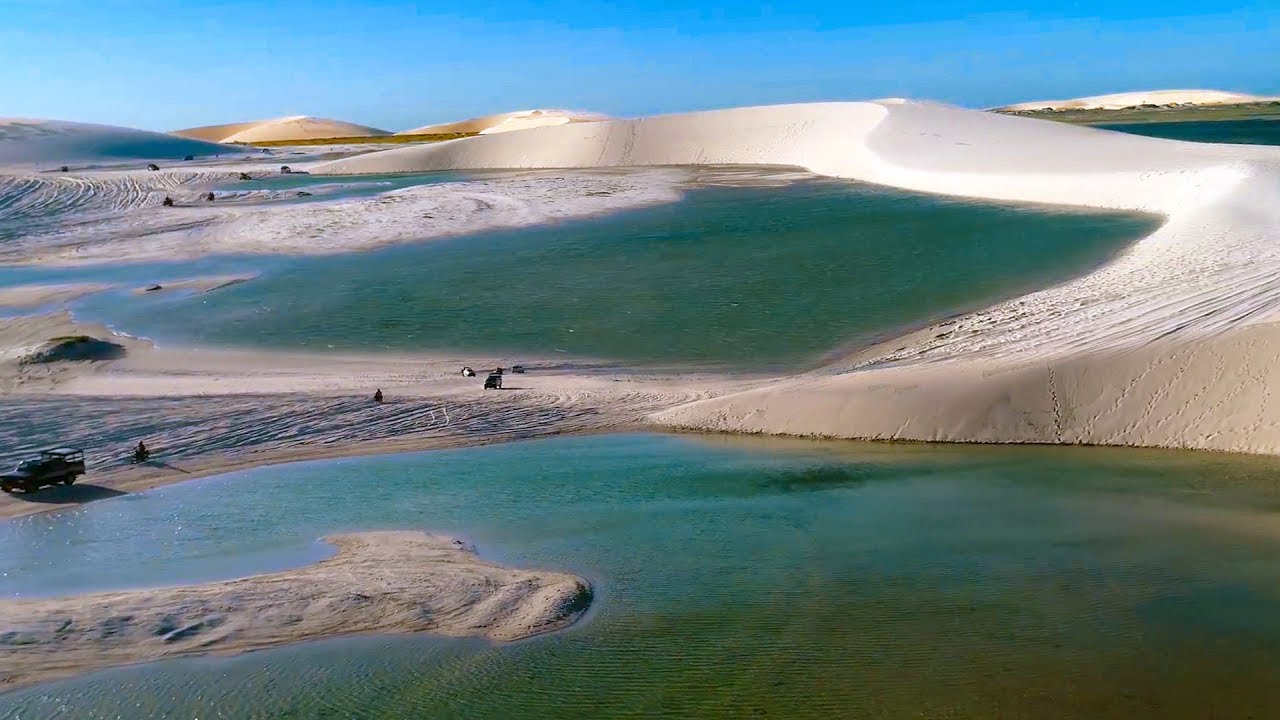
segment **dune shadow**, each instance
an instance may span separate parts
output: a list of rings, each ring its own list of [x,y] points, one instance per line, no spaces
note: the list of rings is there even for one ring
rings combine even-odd
[[[770,489],[786,493],[822,491],[837,488],[862,486],[879,475],[877,468],[854,465],[836,465],[832,464],[772,471],[764,479],[762,484]]]
[[[22,364],[40,364],[67,361],[104,361],[117,360],[126,356],[127,352],[125,347],[116,343],[84,335],[52,338],[35,351],[21,358]]]
[[[58,504],[83,503],[125,495],[125,492],[100,485],[84,484],[47,487],[32,493],[24,493],[20,492],[9,494],[13,498],[29,502]]]
[[[161,461],[148,461],[144,464],[175,471],[185,474],[191,474],[191,472],[170,463]]]

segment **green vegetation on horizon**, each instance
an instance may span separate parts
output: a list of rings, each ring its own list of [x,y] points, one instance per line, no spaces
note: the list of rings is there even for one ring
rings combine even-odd
[[[353,137],[342,137],[299,140],[262,141],[250,143],[234,143],[256,147],[310,146],[315,145],[361,144],[403,144],[423,142],[438,142],[474,136],[480,133],[442,133],[440,134],[425,134]]]
[[[1271,117],[1280,117],[1280,101],[1264,101],[1260,102],[1225,105],[1168,107],[1164,106],[1139,106],[1116,110],[1096,109],[1009,111],[993,111],[1002,114],[1045,119],[1075,124],[1109,124],[1235,120]]]

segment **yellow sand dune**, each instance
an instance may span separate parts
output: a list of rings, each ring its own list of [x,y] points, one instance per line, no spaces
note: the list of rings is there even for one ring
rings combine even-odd
[[[243,143],[316,140],[343,137],[371,137],[391,135],[389,131],[337,120],[304,116],[291,116],[274,119],[205,126],[173,131],[171,135],[222,143]]]

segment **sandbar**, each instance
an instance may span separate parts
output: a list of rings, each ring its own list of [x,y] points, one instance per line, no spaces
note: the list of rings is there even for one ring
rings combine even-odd
[[[115,285],[100,283],[79,283],[77,284],[34,284],[0,288],[0,308],[31,308],[49,305],[65,304],[85,296],[112,289]]]
[[[72,597],[0,601],[0,688],[7,689],[114,666],[207,653],[238,653],[302,641],[362,633],[394,634],[427,632],[452,637],[479,637],[497,641],[513,641],[568,627],[589,607],[593,593],[588,581],[569,574],[506,568],[479,559],[474,548],[457,539],[409,530],[332,535],[324,539],[338,549],[336,555],[310,566],[282,572],[197,585],[96,593]]]

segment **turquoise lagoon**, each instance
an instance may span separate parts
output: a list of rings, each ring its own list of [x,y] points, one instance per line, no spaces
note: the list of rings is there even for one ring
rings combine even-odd
[[[676,363],[743,369],[790,367],[817,362],[829,353],[1085,273],[1159,225],[1152,217],[1035,206],[993,204],[908,193],[849,182],[814,179],[776,187],[707,187],[689,191],[682,201],[595,218],[457,237],[334,257],[206,260],[185,269],[191,275],[215,264],[222,274],[247,265],[262,275],[253,281],[201,296],[163,297],[101,296],[79,305],[80,315],[167,343],[322,351],[440,351],[595,359],[639,364]]]
[[[186,659],[112,670],[0,695],[0,718],[403,718],[624,717],[1131,718],[1275,717],[1280,711],[1280,510],[1280,460],[1211,454],[1110,449],[896,445],[620,435],[557,439],[417,454],[262,468],[97,502],[78,510],[0,523],[0,593],[29,596],[189,582],[270,570],[313,561],[329,552],[317,539],[331,532],[388,528],[430,529],[466,535],[496,562],[568,570],[589,578],[599,590],[592,613],[570,630],[509,645],[423,636],[342,638],[227,658]]]

